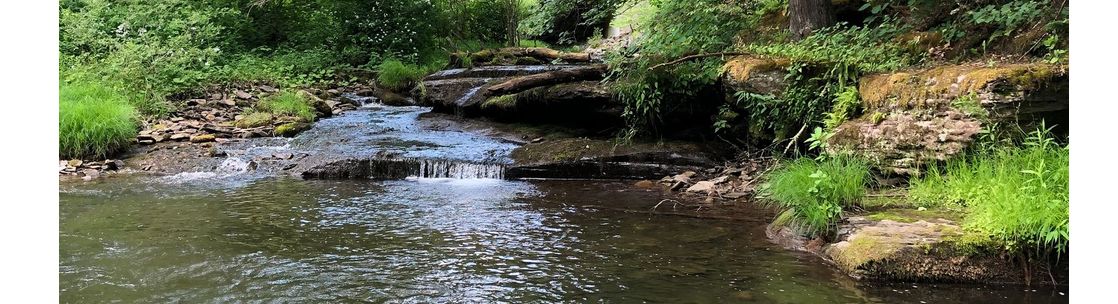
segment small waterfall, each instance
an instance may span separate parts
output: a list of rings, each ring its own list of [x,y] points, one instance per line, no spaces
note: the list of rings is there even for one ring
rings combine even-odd
[[[439,160],[424,159],[422,160],[414,160],[419,164],[416,172],[410,177],[425,178],[442,178],[465,179],[503,179],[505,167],[503,165]]]
[[[373,158],[371,159],[349,159],[337,161],[317,166],[301,173],[304,178],[338,179],[393,179],[426,178],[473,179],[504,179],[505,166],[500,164],[439,159],[395,158]]]
[[[455,102],[457,105],[464,105],[472,99],[484,85],[483,85],[472,88],[468,91],[461,97]],[[490,79],[485,77],[484,81],[489,81]]]

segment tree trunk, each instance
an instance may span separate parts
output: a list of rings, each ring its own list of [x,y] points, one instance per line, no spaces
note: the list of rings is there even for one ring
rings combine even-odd
[[[789,29],[795,39],[799,40],[809,35],[815,30],[833,25],[837,22],[834,10],[830,0],[789,0],[788,8],[789,20]]]

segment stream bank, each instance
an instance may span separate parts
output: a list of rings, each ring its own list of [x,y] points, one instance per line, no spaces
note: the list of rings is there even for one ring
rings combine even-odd
[[[305,179],[397,180],[411,178],[485,178],[527,180],[628,180],[608,185],[663,193],[663,197],[646,207],[648,213],[729,219],[756,216],[758,208],[740,209],[757,201],[755,192],[774,163],[763,157],[735,158],[724,143],[696,140],[665,140],[657,142],[619,142],[609,135],[620,126],[619,105],[595,79],[601,79],[602,68],[591,64],[487,66],[451,69],[430,75],[417,86],[415,102],[403,95],[370,88],[341,88],[303,91],[325,107],[317,112],[322,120],[299,129],[304,133],[284,138],[278,129],[293,122],[277,118],[267,125],[242,128],[235,123],[244,119],[236,109],[270,90],[264,87],[238,89],[188,101],[187,111],[152,124],[136,140],[144,144],[119,161],[104,162],[126,172],[147,172],[187,179],[235,174],[262,177],[289,176]],[[843,222],[840,235],[831,241],[805,238],[778,226],[765,230],[769,238],[785,247],[817,254],[848,275],[862,280],[1021,284],[1027,275],[1000,256],[976,256],[954,250],[940,241],[961,229],[953,221],[932,217],[906,223],[851,214]],[[968,95],[967,89],[996,102],[979,103],[1004,109],[1008,103],[1051,99],[1033,98],[1032,90],[1051,87],[1032,83],[1063,79],[1049,72],[1033,78],[1028,67],[988,71],[978,67],[937,78],[919,79],[929,72],[917,72],[896,83],[936,83],[945,77],[955,80],[941,99]],[[742,90],[771,91],[781,77],[775,74],[780,62],[747,58],[729,61],[724,85]],[[903,173],[915,163],[946,158],[963,149],[957,146],[949,154],[930,144],[923,146],[909,142],[894,145],[906,149],[927,149],[935,153],[889,152],[909,159],[880,158],[879,169]],[[975,134],[951,134],[965,139],[946,141],[941,135],[918,133],[917,143],[969,143]],[[935,114],[938,110],[957,111],[950,102],[941,101],[917,110],[932,113],[921,117],[959,117]],[[900,114],[868,114],[864,120],[883,122],[906,115]],[[878,106],[874,113],[890,110],[910,111],[914,108]],[[978,73],[987,77],[974,81],[959,73]],[[869,77],[864,88],[869,95],[877,78]],[[838,136],[832,146],[841,147],[847,137]],[[933,96],[925,94],[890,93],[894,96]],[[595,208],[617,208],[606,204]],[[647,212],[622,208],[625,212]],[[865,123],[854,119],[849,125]]]

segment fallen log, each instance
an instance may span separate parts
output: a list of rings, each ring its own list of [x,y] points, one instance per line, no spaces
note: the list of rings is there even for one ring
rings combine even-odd
[[[496,96],[520,92],[529,89],[542,86],[577,81],[598,80],[602,79],[607,69],[605,65],[589,65],[584,67],[579,67],[537,74],[518,77],[509,80],[489,87],[486,91],[486,96]]]

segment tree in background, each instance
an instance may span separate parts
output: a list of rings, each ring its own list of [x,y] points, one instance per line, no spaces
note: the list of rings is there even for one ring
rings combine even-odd
[[[797,40],[809,35],[815,30],[833,25],[837,22],[834,10],[832,6],[831,0],[789,0],[788,6],[789,26],[789,30]]]

